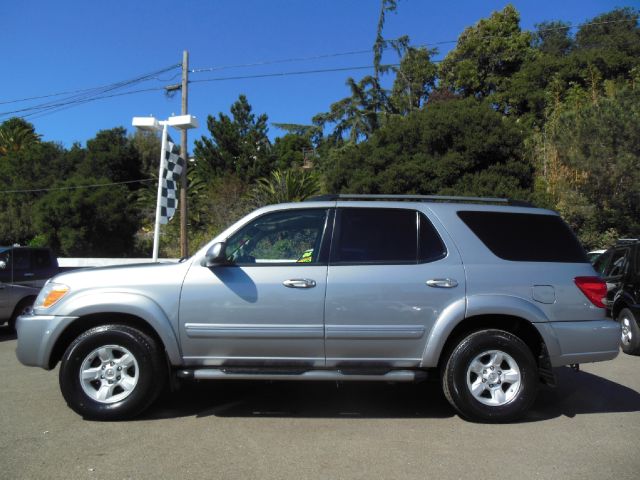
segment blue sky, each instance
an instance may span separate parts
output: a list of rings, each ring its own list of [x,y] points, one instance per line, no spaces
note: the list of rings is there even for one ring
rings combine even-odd
[[[218,69],[190,74],[190,80],[372,65],[372,49],[380,6],[380,0],[182,0],[116,0],[102,1],[80,0],[22,0],[4,2],[0,49],[3,66],[0,82],[0,112],[10,111],[65,97],[55,97],[13,104],[13,100],[105,85],[134,78],[182,62],[182,50],[189,50],[191,69]],[[190,142],[206,133],[206,115],[227,112],[240,93],[246,94],[256,113],[267,113],[271,122],[310,124],[312,115],[329,109],[330,104],[348,95],[345,79],[349,76],[360,78],[371,71],[357,70],[306,75],[193,83],[189,89],[189,111],[200,119],[201,127],[188,135]],[[180,111],[180,97],[166,98],[160,90],[105,99],[47,114],[28,117],[45,140],[59,142],[68,147],[77,141],[83,143],[102,129],[124,126],[131,131],[131,117],[152,114],[161,120]],[[510,3],[496,0],[459,0],[455,3],[420,0],[399,0],[399,11],[388,16],[384,34],[388,39],[408,34],[414,45],[455,40],[464,29]],[[636,1],[580,0],[513,0],[520,14],[522,29],[533,29],[535,24],[547,20],[562,20],[577,25],[617,6],[638,6]],[[129,90],[156,88],[181,81],[177,68],[149,81],[133,86]],[[258,66],[228,68],[231,66],[357,51],[366,53]],[[454,44],[440,44],[440,59]],[[269,126],[271,137],[284,134],[274,126]],[[1,122],[12,115],[0,115]],[[396,60],[389,54],[385,61]]]

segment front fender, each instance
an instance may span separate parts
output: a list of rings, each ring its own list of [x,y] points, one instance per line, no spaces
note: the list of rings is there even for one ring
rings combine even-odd
[[[125,314],[135,316],[143,320],[158,334],[164,345],[171,364],[178,365],[182,363],[181,354],[177,335],[167,314],[153,299],[140,294],[124,292],[99,292],[71,298],[57,309],[56,314],[68,317],[81,317],[96,314]]]
[[[421,366],[427,368],[437,366],[443,349],[453,330],[463,321],[467,318],[479,316],[495,315],[519,317],[533,323],[547,323],[549,319],[542,310],[532,303],[523,298],[509,295],[477,295],[467,297],[466,301],[462,299],[450,305],[440,314],[431,330],[424,352]]]

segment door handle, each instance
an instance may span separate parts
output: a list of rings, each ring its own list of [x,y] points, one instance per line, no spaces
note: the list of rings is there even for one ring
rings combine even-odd
[[[309,279],[291,279],[283,281],[283,285],[289,288],[312,288],[316,286],[316,281]]]
[[[458,282],[456,280],[447,278],[445,279],[432,279],[427,281],[425,285],[436,288],[453,288],[457,286],[458,286]]]
[[[36,274],[32,273],[24,273],[24,277],[32,277]]]

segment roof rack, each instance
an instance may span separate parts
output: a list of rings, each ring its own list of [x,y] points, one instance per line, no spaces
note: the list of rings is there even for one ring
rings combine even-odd
[[[627,244],[634,243],[640,241],[639,239],[635,238],[621,238],[617,240],[616,244],[618,245],[623,244]]]
[[[453,196],[425,195],[408,195],[386,194],[327,194],[309,198],[304,201],[336,201],[340,200],[373,201],[377,200],[402,201],[437,202],[485,203],[495,203],[513,206],[530,207],[534,207],[530,202],[504,198]]]

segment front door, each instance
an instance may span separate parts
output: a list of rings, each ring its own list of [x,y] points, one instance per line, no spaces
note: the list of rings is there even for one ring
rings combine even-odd
[[[13,312],[13,304],[11,300],[12,266],[11,261],[11,250],[7,248],[4,249],[0,248],[0,324],[9,318]]]
[[[180,303],[180,336],[186,363],[193,366],[205,365],[274,366],[324,366],[324,328],[323,319],[327,272],[329,209],[293,209],[269,213],[252,220],[227,239],[226,252],[230,264],[208,268],[194,263],[185,278]]]

